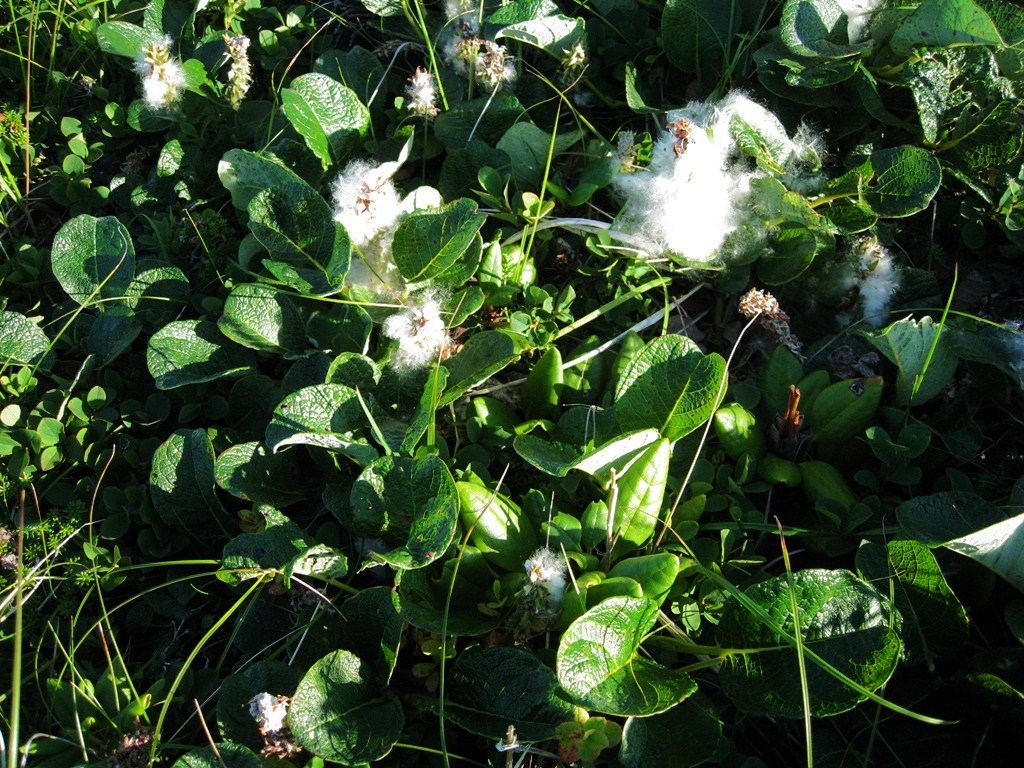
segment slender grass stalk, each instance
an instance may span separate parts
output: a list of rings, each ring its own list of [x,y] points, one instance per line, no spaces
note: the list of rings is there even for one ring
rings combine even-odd
[[[459,546],[459,550],[452,572],[452,577],[447,591],[442,619],[441,636],[441,655],[439,667],[438,707],[439,729],[439,738],[442,750],[442,759],[446,768],[450,768],[449,758],[446,739],[445,716],[446,651],[447,629],[454,588],[465,550],[478,521],[474,520],[467,530]],[[481,516],[494,500],[500,487],[504,483],[509,467],[506,465],[488,502],[481,511]]]
[[[666,286],[671,282],[669,278],[661,277],[650,281],[617,297],[559,330],[551,339],[552,343],[609,312],[624,303],[652,289]]]
[[[767,611],[721,574],[703,565],[685,540],[673,531],[677,540],[689,557],[693,558],[693,567],[703,576],[717,585],[735,599],[750,613],[781,638],[792,648],[796,641]],[[952,725],[954,722],[920,714],[895,703],[866,688],[836,668],[809,648],[804,647],[804,653],[807,658],[838,681],[856,691],[859,695],[876,702],[897,713],[929,725]]]
[[[266,576],[261,576],[253,584],[223,615],[218,618],[191,651],[184,661],[181,668],[169,687],[155,724],[149,759],[151,764],[156,760],[156,751],[161,739],[163,726],[169,712],[175,694],[198,655],[218,631],[253,594],[262,587]]]
[[[706,420],[700,442],[696,448],[693,458],[671,508],[665,518],[658,536],[653,545],[652,549],[657,549],[661,544],[667,531],[671,528],[671,523],[675,512],[679,505],[692,477],[709,434],[713,419],[713,417]],[[725,372],[719,386],[715,401],[715,408],[719,405],[724,397],[728,383],[728,373],[733,359],[745,334],[760,316],[760,312],[750,319],[737,336],[725,364]]]
[[[538,212],[543,209],[544,197],[547,186],[555,151],[562,102],[560,100],[557,107],[545,162],[544,171],[539,193],[536,203]],[[528,234],[524,248],[524,261],[529,258],[536,235],[539,219],[528,223],[527,228]]]
[[[21,687],[24,634],[23,611],[24,571],[23,573],[25,510],[26,490],[21,488],[18,495],[18,529],[16,539],[17,568],[15,578],[15,620],[12,655],[10,713],[9,720],[10,726],[6,749],[6,768],[17,768],[20,739]]]
[[[787,578],[788,590],[794,626],[794,648],[796,653],[799,671],[804,718],[806,757],[808,768],[813,768],[814,759],[813,750],[813,738],[810,696],[800,618],[800,611],[787,544],[783,534],[781,521],[776,516],[775,520],[779,531],[779,539]]]
[[[921,371],[915,377],[911,395],[909,399],[908,406],[913,403],[914,399],[923,383],[924,379],[932,361],[940,338],[945,327],[957,285],[958,275],[958,265],[955,265],[952,283],[944,310],[940,318],[937,331],[933,339]]]

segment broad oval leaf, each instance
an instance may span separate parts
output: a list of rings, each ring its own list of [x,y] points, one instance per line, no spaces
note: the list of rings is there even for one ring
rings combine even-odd
[[[722,746],[722,724],[711,703],[696,695],[665,712],[647,717],[632,717],[627,720],[623,729],[619,760],[625,768],[645,768],[670,765],[674,768],[689,768],[711,762]]]
[[[166,390],[191,384],[197,384],[227,377],[241,376],[254,371],[254,362],[252,352],[226,339],[214,323],[202,320],[184,320],[171,322],[159,330],[150,338],[147,351],[147,365],[158,389]]]
[[[113,306],[96,316],[89,329],[88,351],[95,355],[95,366],[100,367],[106,366],[124,352],[138,336],[142,329],[139,321],[128,306],[122,304]]]
[[[812,714],[821,717],[845,712],[867,698],[867,694],[840,681],[821,665],[819,658],[870,692],[884,684],[894,671],[901,654],[901,643],[891,622],[892,610],[878,591],[846,570],[811,569],[792,573],[796,603],[799,607]],[[795,648],[769,622],[790,636],[795,632],[788,578],[784,574],[747,588],[744,601],[733,599],[724,608],[716,637],[721,646],[746,650],[726,657],[718,676],[724,692],[746,713],[796,718],[804,716],[800,674]]]
[[[515,40],[544,50],[559,60],[565,58],[567,52],[572,51],[575,45],[580,44],[586,37],[586,31],[583,19],[571,18],[559,13],[540,16],[504,25],[500,31],[495,35],[495,39],[505,38]],[[491,17],[490,23],[500,23],[502,9],[498,9]]]
[[[297,502],[306,497],[308,492],[301,467],[292,453],[272,454],[262,442],[248,442],[229,447],[217,457],[215,465],[215,477],[217,485],[237,498],[281,508]]]
[[[289,87],[282,90],[281,95],[285,116],[311,149],[320,159],[325,169],[346,159],[358,146],[367,133],[370,120],[368,110],[360,101],[355,92],[324,74],[313,72],[294,78]]]
[[[558,696],[558,681],[552,669],[527,650],[505,646],[485,648],[477,646],[464,651],[449,670],[450,677],[446,687],[445,717],[471,732],[492,739],[500,739],[505,736],[510,722],[515,725],[518,739],[523,742],[535,742],[553,738],[556,725],[574,719],[576,708]]]
[[[963,606],[947,584],[946,579],[932,551],[923,544],[908,539],[890,541],[886,543],[866,542],[861,545],[856,554],[857,569],[864,579],[886,590],[886,583],[891,585],[895,605],[903,618],[900,632],[908,662],[912,664],[924,662],[932,663],[937,657],[954,655],[968,639],[968,618]]]
[[[377,760],[387,755],[400,737],[405,722],[401,703],[394,695],[378,686],[371,667],[349,651],[337,650],[316,662],[301,680],[290,705],[287,721],[296,740],[317,757],[347,765],[359,765]]]
[[[671,449],[669,439],[663,438],[646,448],[628,467],[619,481],[614,513],[615,549],[617,556],[641,546],[653,535],[659,519],[667,483]]]
[[[392,599],[394,606],[404,621],[428,632],[454,636],[478,636],[494,630],[503,619],[497,612],[484,613],[479,610],[481,604],[493,599],[493,577],[492,572],[482,553],[472,545],[461,548],[460,557],[432,563],[425,568],[399,571],[396,576]]]
[[[359,432],[369,423],[356,390],[341,384],[319,384],[300,389],[288,395],[276,408],[272,419],[266,430],[266,444],[275,452],[290,445],[300,444],[319,447],[345,454],[360,464],[366,464],[378,457],[378,453]]]
[[[459,511],[459,498],[454,481],[445,463],[434,454],[419,459],[391,456],[381,457],[365,467],[353,486],[351,494],[351,513],[353,530],[362,535],[381,538],[395,546],[387,551],[370,551],[367,556],[371,562],[401,569],[419,568],[432,562],[444,554],[456,534]]]
[[[975,560],[1007,581],[1024,593],[1024,513],[1010,517],[1000,508],[969,492],[944,492],[927,496],[918,496],[900,504],[897,510],[897,518],[908,535],[930,546],[940,545]]]
[[[907,217],[926,208],[938,190],[941,182],[941,165],[931,153],[921,147],[902,146],[873,152],[871,156],[871,167],[874,175],[863,188],[863,200],[876,215],[887,218]]]
[[[520,508],[504,495],[475,482],[459,481],[456,486],[460,502],[460,514],[464,529],[470,532],[470,541],[489,560],[510,573],[521,572],[526,561],[540,545],[531,520]]]
[[[18,313],[9,311],[0,311],[0,368],[5,368],[9,365],[35,366],[47,370],[54,356],[50,353],[50,342],[45,333],[34,323],[26,317]]]
[[[641,585],[644,597],[654,602],[660,606],[674,583],[680,569],[680,558],[671,552],[657,552],[649,555],[641,555],[624,559],[616,563],[608,573],[607,579],[622,577],[633,579]]]
[[[223,186],[230,192],[233,206],[240,210],[247,210],[250,202],[256,195],[264,190],[272,188],[287,194],[294,192],[301,195],[307,194],[313,189],[294,172],[276,160],[248,150],[232,149],[225,153],[217,168],[218,176]]]
[[[242,345],[259,351],[275,353],[301,353],[307,346],[304,324],[295,303],[288,297],[271,287],[260,283],[243,283],[234,288],[225,301],[222,316],[217,322],[221,332],[230,339]]]
[[[989,15],[972,0],[957,0],[953,2],[924,2],[905,18],[889,39],[889,44],[895,54],[907,57],[915,46],[925,46],[933,48],[972,45],[1003,46],[1003,40]]]
[[[669,61],[684,72],[697,75],[703,85],[716,84],[716,77],[723,72],[728,61],[740,27],[741,13],[739,5],[718,0],[667,0],[661,19],[662,44]]]
[[[951,380],[955,372],[958,360],[950,337],[928,316],[917,321],[909,317],[893,323],[881,331],[866,334],[867,340],[881,353],[898,367],[896,400],[899,405],[919,405],[939,394]]]
[[[225,534],[229,529],[228,516],[216,495],[215,484],[213,447],[207,433],[202,429],[191,430],[179,429],[155,450],[152,461],[149,484],[153,505],[163,521],[183,533],[205,538],[217,534]]]
[[[873,376],[836,382],[821,392],[814,401],[810,417],[813,439],[819,442],[837,442],[863,435],[864,430],[870,426],[880,403],[883,387],[883,379],[879,376]]]
[[[477,213],[477,204],[471,200],[464,198],[437,209],[417,211],[403,218],[395,233],[392,248],[392,258],[404,278],[410,282],[420,282],[442,278],[470,248],[485,219],[484,215]]]
[[[191,292],[188,280],[184,273],[177,267],[155,259],[140,259],[136,266],[137,272],[133,281],[127,292],[128,300],[125,304],[133,310],[139,319],[157,326],[162,326],[174,320],[188,303],[191,297]]]
[[[209,745],[191,751],[183,755],[174,762],[171,768],[260,768],[261,762],[260,757],[245,745],[225,742],[216,745],[216,752],[214,747]]]
[[[704,355],[693,341],[683,336],[661,336],[647,344],[631,361],[622,375],[617,388],[615,410],[619,423],[625,431],[653,428],[658,430],[664,438],[673,441],[690,433],[710,418],[725,388],[725,361],[717,354]]]
[[[448,383],[438,406],[441,407],[453,402],[467,392],[510,364],[518,358],[525,342],[522,337],[496,330],[480,332],[472,336],[458,354],[443,363],[449,372]]]
[[[271,256],[263,261],[265,268],[281,281],[303,294],[318,296],[326,296],[340,291],[349,268],[351,252],[351,241],[345,229],[334,221],[331,208],[317,192],[306,186],[285,190],[270,188],[260,192],[248,203],[249,228]]]
[[[857,51],[860,47],[850,45],[847,27],[847,17],[837,0],[786,0],[779,26],[783,42],[795,55],[813,58],[829,58],[846,56]]]
[[[96,32],[98,44],[103,52],[136,60],[141,55],[143,47],[155,37],[147,30],[140,26],[121,21],[109,21],[100,25]]]
[[[390,586],[376,586],[362,589],[356,594],[346,599],[341,607],[337,638],[331,638],[340,646],[373,663],[378,667],[382,666],[387,670],[382,679],[388,680],[394,669],[403,637],[404,622],[395,609],[392,599]]]
[[[127,293],[135,274],[135,250],[129,233],[116,217],[110,216],[98,218],[83,213],[67,222],[55,235],[51,255],[52,269],[58,281],[71,298],[80,305],[94,300],[120,298]]]
[[[685,672],[668,669],[638,655],[640,643],[657,619],[658,604],[644,598],[614,597],[605,600],[576,619],[564,632],[557,652],[556,667],[559,682],[575,703],[593,712],[617,715],[648,716],[667,710],[693,693],[697,687],[696,682]]]

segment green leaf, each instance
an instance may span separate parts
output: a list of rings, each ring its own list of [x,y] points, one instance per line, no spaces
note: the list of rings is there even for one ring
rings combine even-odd
[[[809,570],[792,573],[805,648],[871,692],[885,683],[897,666],[901,650],[899,639],[890,622],[891,611],[878,591],[846,570]],[[718,677],[723,690],[740,709],[751,714],[797,718],[803,717],[803,701],[796,652],[776,631],[737,600],[729,600],[723,610],[716,637],[721,646],[746,650],[726,656]],[[819,717],[845,712],[867,697],[837,680],[811,657],[807,659],[807,678],[812,714]],[[794,625],[788,579],[784,574],[749,587],[744,593],[754,604],[787,633],[792,634]]]
[[[351,242],[345,229],[334,221],[331,209],[319,194],[310,188],[292,187],[285,190],[273,188],[260,191],[248,204],[249,228],[271,255],[263,264],[275,277],[303,294],[319,296],[331,295],[340,291],[349,268]]]
[[[463,528],[470,532],[470,542],[489,560],[508,573],[521,572],[525,562],[540,545],[532,522],[517,505],[505,496],[475,482],[459,481],[456,485],[460,502],[460,515]]]
[[[793,222],[784,222],[772,235],[770,241],[770,250],[761,256],[757,264],[757,274],[762,282],[770,286],[782,285],[799,277],[808,269],[816,258],[833,254],[835,247],[834,238],[827,232],[820,228],[812,228]]]
[[[863,201],[879,216],[889,218],[906,217],[923,210],[931,201],[941,184],[941,166],[931,153],[920,147],[902,146],[873,152],[871,156],[871,165],[874,175],[863,188]]]
[[[944,492],[927,496],[918,496],[899,504],[896,516],[907,535],[931,547],[940,545],[975,560],[1007,581],[1024,593],[1024,512],[1010,518],[999,508],[971,493],[963,492]]]
[[[254,371],[252,352],[226,339],[212,322],[201,320],[173,321],[160,329],[150,338],[147,351],[147,366],[159,389],[168,389],[215,380],[220,378],[241,376]]]
[[[214,455],[211,442],[205,430],[179,429],[157,448],[152,459],[149,483],[153,505],[163,521],[180,532],[202,538],[225,533],[228,529],[229,519],[215,492]]]
[[[363,354],[367,351],[369,338],[373,328],[373,322],[370,316],[362,307],[352,304],[333,306],[328,310],[316,310],[311,313],[307,322],[306,333],[316,347],[326,352],[337,354],[348,352]]]
[[[341,614],[337,637],[332,639],[344,649],[385,669],[386,673],[380,676],[384,683],[388,680],[395,666],[403,636],[404,623],[394,607],[389,586],[362,588],[357,594],[346,599],[340,609]]]
[[[352,528],[360,535],[381,538],[393,547],[386,551],[369,550],[368,559],[374,563],[385,564],[397,569],[420,568],[442,556],[455,537],[459,514],[459,499],[454,481],[445,463],[435,455],[415,459],[393,456],[382,457],[367,465],[354,483],[351,494]]]
[[[62,287],[74,301],[83,305],[92,300],[121,298],[126,294],[135,274],[135,252],[131,238],[126,228],[113,216],[98,218],[82,213],[62,226],[54,238],[51,258],[54,275]]]
[[[266,443],[275,453],[290,445],[304,445],[320,447],[346,455],[360,465],[365,465],[377,458],[378,452],[359,432],[369,424],[355,389],[339,384],[321,384],[303,388],[288,395],[276,408],[272,419],[266,430]]]
[[[653,534],[659,519],[666,489],[671,451],[670,442],[666,437],[647,447],[629,466],[618,482],[618,491],[614,511],[615,552],[619,554],[642,546]]]
[[[580,457],[579,450],[574,446],[563,443],[554,443],[532,434],[516,435],[513,441],[513,446],[517,454],[535,468],[549,475],[557,477],[564,477],[573,468]]]
[[[618,758],[625,768],[647,768],[651,766],[670,765],[676,768],[688,768],[712,762],[723,746],[722,725],[711,702],[702,701],[698,694],[665,712],[647,717],[629,717],[623,729],[622,742]],[[681,744],[681,734],[685,734],[685,743]]]
[[[908,662],[914,664],[926,661],[930,664],[938,657],[951,656],[959,651],[968,638],[968,619],[964,608],[949,587],[933,553],[923,544],[910,540],[893,540],[886,544],[866,542],[861,545],[856,554],[857,568],[862,577],[884,592],[889,592],[884,583],[890,582],[895,605],[904,620],[900,632]]]
[[[563,379],[562,357],[557,347],[551,346],[532,367],[530,372],[520,391],[523,410],[527,418],[544,418],[555,420],[559,417],[559,403],[560,391]]]
[[[607,578],[624,577],[634,580],[640,584],[643,589],[643,596],[660,606],[674,583],[680,569],[680,560],[677,555],[667,552],[658,552],[653,554],[631,557],[618,561],[608,573]]]
[[[420,440],[429,427],[436,420],[436,405],[447,384],[449,373],[447,368],[438,366],[431,369],[422,395],[415,411],[409,420],[405,435],[402,440],[399,450],[404,453],[413,453]]]
[[[110,21],[102,24],[97,30],[97,40],[101,50],[106,53],[129,58],[134,60],[142,56],[142,48],[148,43],[154,40],[156,36],[139,26],[121,21]]]
[[[224,546],[222,557],[222,567],[223,571],[242,570],[283,570],[285,566],[309,548],[310,544],[302,529],[276,510],[269,510],[266,514],[266,526],[264,530],[242,533],[236,536]],[[241,582],[242,577],[236,574],[221,573],[221,578],[229,583]]]
[[[438,405],[441,407],[453,402],[519,358],[524,341],[520,337],[500,331],[483,331],[472,336],[459,353],[442,364],[449,370],[448,385]]]
[[[88,349],[90,353],[95,355],[95,364],[97,368],[106,366],[127,350],[142,330],[141,325],[130,308],[125,305],[114,305],[97,316],[89,329]]]
[[[584,19],[571,18],[559,13],[552,13],[506,25],[494,35],[496,40],[503,38],[520,42],[544,50],[558,60],[564,60],[576,45],[586,41],[586,31]]]
[[[779,26],[783,42],[795,55],[816,58],[836,58],[846,56],[861,50],[863,46],[850,45],[847,27],[847,15],[836,0],[786,0]]]
[[[883,389],[883,379],[879,376],[840,381],[829,386],[815,398],[810,413],[814,441],[822,442],[839,442],[863,435],[865,429],[870,426],[880,403]]]
[[[463,198],[440,208],[415,212],[403,218],[395,233],[392,249],[392,258],[404,278],[410,282],[421,282],[443,278],[470,249],[486,217],[477,213],[476,202]]]
[[[470,732],[491,739],[501,739],[506,735],[509,724],[514,723],[519,741],[527,743],[553,738],[555,726],[575,718],[576,708],[558,696],[558,681],[553,671],[528,650],[506,646],[487,648],[473,647],[460,654],[454,666],[450,667],[446,691],[445,717]]]
[[[673,441],[695,430],[711,416],[725,387],[725,361],[716,354],[704,355],[693,341],[683,336],[673,335],[653,339],[632,360],[623,373],[616,390],[616,415],[622,428],[627,431],[651,428],[658,429],[662,436]]]
[[[1020,104],[1017,100],[1004,100],[981,109],[966,108],[954,125],[949,138],[941,144],[938,150],[943,161],[954,163],[972,174],[981,174],[987,169],[1010,163],[1020,154],[1024,141],[1023,132],[1018,115]]]
[[[576,447],[561,443],[552,443],[530,434],[517,435],[513,442],[513,447],[522,458],[545,473],[558,477],[564,477],[572,469],[578,469],[592,476],[603,485],[608,483],[612,468],[619,474],[642,451],[661,437],[656,429],[646,429],[622,434],[582,455]]]
[[[171,768],[260,768],[261,761],[258,755],[244,745],[227,742],[216,744],[216,749],[210,745],[195,749],[183,755],[174,762]]]
[[[258,193],[268,189],[274,189],[286,195],[295,193],[305,197],[312,188],[292,171],[274,159],[247,150],[233,149],[226,152],[218,165],[217,171],[220,181],[230,193],[234,207],[240,210],[247,210],[250,202]]]
[[[482,138],[494,141],[512,126],[526,117],[526,109],[513,94],[502,91],[492,98],[488,96],[465,101],[438,115],[434,123],[435,135],[450,152],[463,150],[470,142],[471,137]],[[478,145],[477,152],[485,152],[483,148]]]
[[[247,442],[228,448],[217,457],[215,467],[215,479],[218,486],[237,498],[281,508],[305,499],[308,493],[301,466],[293,453],[273,454],[260,442]]]
[[[400,571],[396,576],[396,587],[392,594],[392,600],[403,620],[416,627],[432,633],[442,633],[448,636],[478,636],[494,630],[502,621],[501,616],[482,613],[479,609],[480,603],[495,599],[492,591],[493,577],[484,556],[473,546],[461,548],[461,557],[442,561],[437,561],[422,569]]]
[[[301,680],[289,707],[288,724],[296,740],[317,757],[347,765],[359,765],[380,759],[388,754],[402,733],[404,718],[401,702],[387,690],[382,690],[375,681],[371,667],[349,651],[337,650],[316,662]]]
[[[54,358],[50,351],[50,342],[45,333],[34,323],[26,317],[18,313],[9,311],[0,311],[0,370],[12,365],[34,366],[47,371]]]
[[[558,5],[551,0],[510,0],[494,10],[487,19],[488,23],[502,26],[521,23],[547,16],[558,12]]]
[[[940,126],[950,98],[950,90],[953,83],[953,74],[945,64],[932,58],[924,58],[920,60],[906,63],[907,84],[914,98],[925,141],[930,144],[937,140]]]
[[[179,268],[154,259],[140,259],[136,266],[137,272],[133,281],[126,294],[128,298],[126,305],[133,310],[140,320],[155,326],[165,325],[175,319],[190,300],[191,292],[188,280],[183,272]]]
[[[255,283],[243,283],[234,288],[225,301],[222,315],[218,322],[219,329],[228,338],[244,346],[260,351],[280,354],[302,352],[308,347],[303,321],[293,301],[282,293],[265,284]]]
[[[402,0],[360,0],[361,4],[372,13],[382,17],[402,15],[403,11]]]
[[[973,0],[924,0],[916,9],[906,17],[890,38],[889,44],[894,53],[902,57],[908,56],[915,46],[946,47],[973,45],[1002,46],[1003,41],[991,18]]]
[[[496,148],[515,160],[511,168],[514,181],[522,190],[538,188],[543,181],[545,170],[548,166],[549,151],[553,160],[566,151],[583,137],[582,130],[556,135],[553,148],[551,134],[531,123],[526,121],[516,123],[508,129],[497,143]]]
[[[866,334],[867,340],[898,368],[896,401],[901,405],[918,405],[927,401],[942,391],[952,379],[958,359],[948,339],[941,332],[941,328],[928,316],[918,321],[907,318],[892,324],[879,333]]]
[[[307,145],[320,159],[325,169],[342,162],[356,150],[369,130],[369,112],[359,99],[355,92],[324,74],[313,72],[295,78],[289,87],[282,90],[281,95],[285,115],[295,129],[303,138]]]
[[[661,39],[666,55],[671,63],[682,71],[694,74],[703,85],[712,87],[731,59],[733,43],[739,30],[742,17],[739,4],[722,2],[718,0],[667,0],[661,22]]]
[[[802,362],[794,353],[784,346],[779,346],[772,354],[764,371],[762,378],[761,387],[766,407],[767,415],[771,421],[780,416],[784,415],[788,406],[790,395],[790,387],[799,383],[804,374]]]
[[[574,621],[562,635],[556,658],[556,669],[559,683],[574,702],[592,712],[617,715],[648,716],[667,710],[696,691],[696,682],[685,672],[667,669],[639,654],[640,644],[657,619],[658,607],[654,602],[643,598],[614,597],[601,602]]]

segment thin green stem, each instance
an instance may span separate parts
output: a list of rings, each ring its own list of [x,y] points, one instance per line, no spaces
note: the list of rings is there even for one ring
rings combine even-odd
[[[549,341],[553,343],[623,304],[655,288],[661,287],[670,283],[670,279],[662,277],[647,282],[636,288],[632,289],[628,292],[617,297],[561,329]]]

